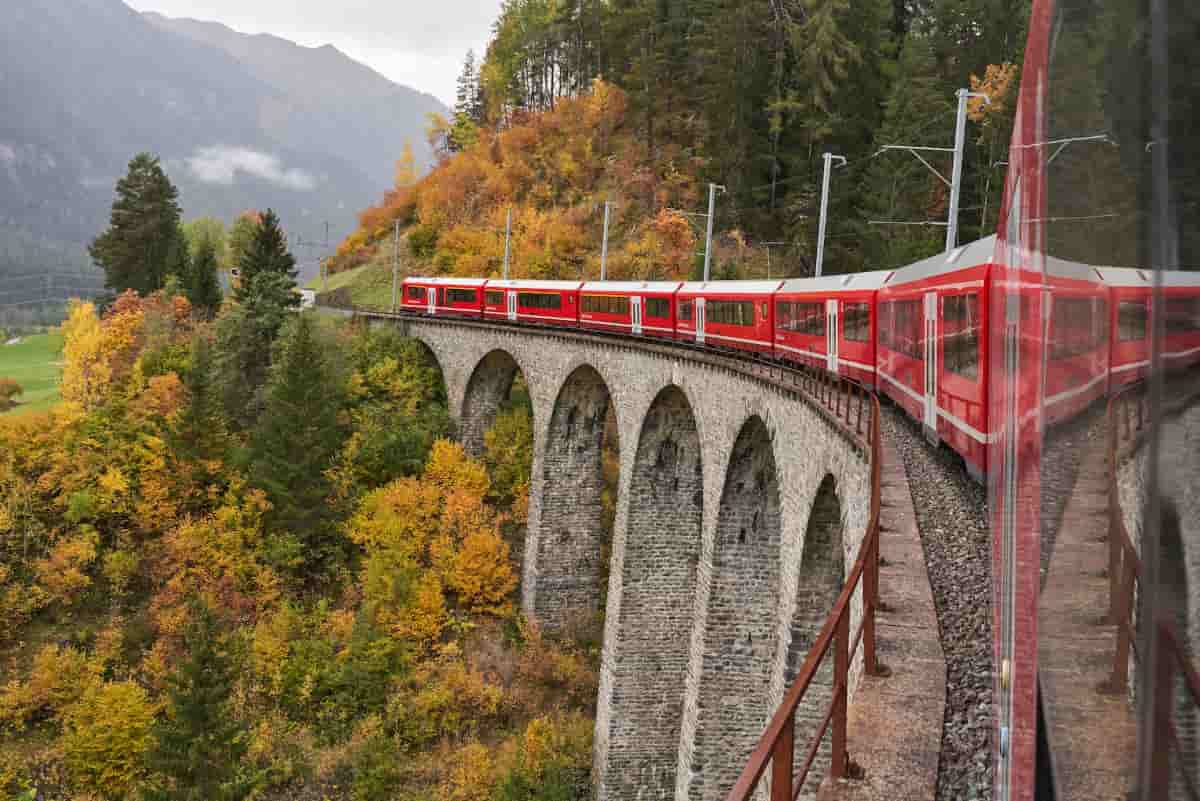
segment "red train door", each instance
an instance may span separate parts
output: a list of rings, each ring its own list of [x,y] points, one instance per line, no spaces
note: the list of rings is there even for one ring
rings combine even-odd
[[[643,297],[635,295],[631,297],[631,307],[632,333],[635,335],[640,335],[643,329],[642,318],[642,305]]]
[[[826,316],[827,322],[827,370],[834,374],[838,374],[838,317],[839,301],[835,299],[827,299],[826,304],[827,312]]]
[[[936,290],[924,294],[925,345],[924,352],[925,371],[924,424],[935,436],[937,432],[937,377],[938,367],[937,362],[938,342],[937,338],[938,298]]]

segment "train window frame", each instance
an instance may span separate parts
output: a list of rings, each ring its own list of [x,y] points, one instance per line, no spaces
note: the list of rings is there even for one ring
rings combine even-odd
[[[518,291],[518,306],[522,308],[552,311],[562,311],[562,294],[555,292],[542,292]]]
[[[679,321],[691,321],[693,318],[693,313],[694,301],[691,299],[683,299],[678,302],[678,308],[677,313]]]
[[[869,302],[849,301],[843,301],[841,310],[842,329],[842,336],[847,341],[861,343],[867,343],[870,339],[870,306]]]
[[[487,290],[485,293],[485,305],[492,306],[504,306],[504,292],[501,290]]]
[[[880,321],[877,332],[880,345],[906,357],[918,361],[924,361],[923,343],[924,339],[922,300],[918,297],[901,297],[878,302]],[[910,335],[906,343],[897,336],[900,326],[909,329],[906,333]]]
[[[826,334],[826,309],[824,303],[818,302],[787,300],[777,300],[775,329],[779,331],[824,339]]]
[[[739,327],[753,327],[755,323],[755,316],[754,301],[730,299],[707,299],[705,309],[706,324],[715,324]]]
[[[644,299],[645,307],[645,316],[650,318],[661,319],[670,319],[670,299],[662,297],[647,297]]]
[[[424,300],[425,292],[425,287],[414,285],[409,285],[407,288],[406,293],[408,300],[413,301],[421,302]]]
[[[942,366],[944,371],[974,382],[979,380],[980,349],[979,342],[981,332],[979,293],[975,291],[945,295],[942,299],[941,322]]]
[[[768,302],[764,301],[760,303],[761,311],[761,319],[765,321],[768,319]]]
[[[1176,336],[1200,333],[1200,296],[1191,295],[1187,296],[1169,296],[1165,298],[1164,309],[1165,318],[1164,323],[1166,336]]]
[[[630,302],[627,296],[600,294],[581,294],[580,309],[582,313],[593,314],[604,314],[628,317],[630,312],[629,308]]]
[[[1135,300],[1121,299],[1118,303],[1117,311],[1118,321],[1118,342],[1127,342],[1146,341],[1149,329],[1149,309],[1145,299]],[[1136,314],[1126,314],[1125,310],[1135,308],[1141,310]]]
[[[452,287],[447,289],[446,295],[449,303],[460,303],[475,304],[478,298],[477,291],[472,288]]]

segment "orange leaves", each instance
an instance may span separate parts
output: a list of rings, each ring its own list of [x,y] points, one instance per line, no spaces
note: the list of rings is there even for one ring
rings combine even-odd
[[[461,603],[473,612],[506,615],[511,613],[510,595],[516,586],[517,580],[510,563],[508,547],[494,527],[488,528],[477,528],[465,536],[458,550],[449,579],[451,588],[457,593]]]
[[[1019,68],[1016,64],[1006,63],[988,65],[982,79],[975,75],[970,76],[971,91],[987,94],[990,103],[985,104],[982,98],[968,98],[968,117],[974,122],[986,124],[988,120],[1003,115],[1009,106],[1010,92],[1015,86]]]
[[[74,536],[59,541],[51,550],[47,558],[37,560],[34,565],[39,584],[53,600],[69,607],[85,589],[91,586],[92,580],[88,574],[91,566],[97,557],[98,536],[92,528],[86,527]]]

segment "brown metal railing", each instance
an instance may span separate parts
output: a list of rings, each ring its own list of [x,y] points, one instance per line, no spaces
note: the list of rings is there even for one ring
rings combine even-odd
[[[1116,642],[1112,676],[1100,689],[1105,692],[1122,695],[1128,692],[1130,655],[1141,656],[1136,649],[1135,592],[1143,572],[1140,557],[1124,523],[1117,477],[1120,463],[1138,448],[1148,429],[1149,412],[1142,384],[1135,384],[1112,396],[1108,405],[1108,466],[1109,554],[1110,604],[1107,621],[1116,627]],[[1153,725],[1150,729],[1155,742],[1146,750],[1151,754],[1149,785],[1145,798],[1151,801],[1165,801],[1173,797],[1171,781],[1171,754],[1183,753],[1174,723],[1176,700],[1176,677],[1181,675],[1188,700],[1193,707],[1200,707],[1200,676],[1171,622],[1161,618],[1156,622],[1153,643],[1155,658],[1152,707]],[[1200,799],[1192,771],[1185,769],[1179,771],[1182,781],[1181,789],[1190,799]]]
[[[847,749],[847,716],[850,667],[860,645],[863,649],[864,671],[868,676],[884,673],[876,659],[875,616],[879,603],[879,534],[881,463],[880,415],[878,398],[870,394],[871,499],[868,527],[856,561],[832,610],[779,708],[769,723],[736,783],[726,797],[726,801],[749,801],[769,763],[771,768],[771,801],[794,801],[804,786],[826,733],[830,732],[831,752],[830,776],[843,778],[849,771],[850,761]],[[795,716],[821,665],[832,649],[833,653],[833,693],[828,707],[806,750],[805,760],[798,771],[794,770]],[[861,585],[862,591],[862,619],[852,640],[850,636],[852,598]],[[823,380],[833,387],[838,380],[828,378]]]

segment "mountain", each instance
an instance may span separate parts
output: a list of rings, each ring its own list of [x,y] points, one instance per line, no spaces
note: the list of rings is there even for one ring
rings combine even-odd
[[[228,221],[247,208],[275,207],[292,235],[319,242],[329,221],[331,243],[353,228],[356,211],[389,185],[404,139],[412,139],[419,160],[428,160],[423,131],[427,111],[447,111],[436,99],[391,83],[330,47],[304,48],[274,37],[244,36],[217,25],[141,15],[118,0],[6,0],[0,10],[0,178],[0,306],[5,302],[3,277],[80,267],[87,262],[83,247],[105,226],[114,186],[132,156],[143,149],[159,155],[178,188],[186,217],[212,214]],[[314,262],[317,253],[298,249],[301,262]]]

